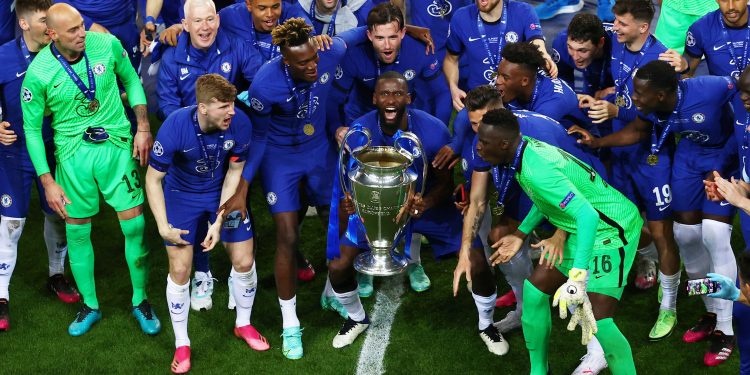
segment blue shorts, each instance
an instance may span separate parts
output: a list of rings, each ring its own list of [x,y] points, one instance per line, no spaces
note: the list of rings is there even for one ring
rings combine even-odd
[[[426,211],[422,217],[411,222],[412,228],[412,232],[422,234],[428,241],[433,251],[433,255],[437,258],[443,257],[460,251],[463,220],[460,214],[453,205],[447,203],[432,208]],[[340,246],[344,246],[353,247],[361,249],[370,249],[366,239],[363,226],[358,222],[354,225],[351,221],[345,234],[340,238]],[[357,244],[352,241],[352,234],[356,234]],[[484,248],[479,240],[477,248]],[[476,246],[478,236],[472,244]]]
[[[181,235],[181,238],[193,245],[198,245],[204,240],[208,230],[209,222],[214,222],[217,216],[215,212],[219,206],[220,192],[210,193],[191,193],[173,190],[165,187],[164,191],[166,211],[168,222],[172,227],[190,231],[188,234]],[[223,228],[220,235],[222,241],[232,243],[245,241],[254,237],[249,215],[236,229]],[[165,246],[171,245],[164,241]]]
[[[48,214],[55,214],[48,206],[43,187],[30,160],[27,155],[17,155],[8,153],[4,153],[0,155],[0,215],[8,217],[19,218],[26,218],[28,214],[31,195],[31,189],[32,183],[36,184],[38,194],[41,207],[44,212]],[[47,146],[48,155],[47,159],[51,171],[54,171],[56,165],[52,155],[54,147]]]
[[[110,25],[112,26],[102,25],[102,26],[106,27],[110,33],[119,39],[122,44],[124,49],[128,54],[128,56],[135,70],[138,71],[140,63],[141,55],[139,51],[140,39],[140,34],[137,25],[133,22],[126,22],[119,25]]]
[[[305,181],[305,193],[309,204],[315,206],[326,206],[330,204],[333,179],[336,169],[337,157],[334,149],[327,141],[302,152],[294,153],[269,146],[266,150],[260,168],[263,189],[272,214],[297,211],[301,208],[299,192],[300,182]]]
[[[671,160],[667,154],[660,154],[658,163],[652,167],[645,162],[647,155],[641,155],[638,162],[628,158],[619,158],[613,155],[612,162],[612,171],[609,181],[611,185],[636,204],[640,211],[645,211],[647,221],[654,221],[670,219],[672,215],[673,205],[671,182]]]
[[[672,172],[672,185],[680,187],[673,192],[674,199],[673,204],[674,210],[679,212],[700,211],[707,214],[729,217],[733,217],[737,209],[726,201],[718,202],[712,202],[706,198],[703,181],[708,174],[720,167],[724,150],[720,148],[711,149],[698,146],[683,139],[678,146],[674,156]],[[725,177],[739,176],[739,169],[731,170]]]

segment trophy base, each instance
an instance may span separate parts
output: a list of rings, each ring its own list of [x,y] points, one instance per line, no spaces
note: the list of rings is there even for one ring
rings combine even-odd
[[[387,252],[384,254],[380,252],[376,253],[369,251],[358,255],[355,259],[354,264],[355,270],[363,274],[375,276],[392,276],[403,272],[408,265],[408,259],[402,257],[394,258]]]

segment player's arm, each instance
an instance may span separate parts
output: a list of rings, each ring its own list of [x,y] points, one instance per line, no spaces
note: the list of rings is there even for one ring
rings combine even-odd
[[[438,67],[436,72],[432,76],[425,78],[429,91],[432,93],[436,111],[434,115],[447,125],[449,123],[453,108],[452,107],[452,101],[450,91],[445,89],[448,87],[445,77],[442,73],[441,69]],[[435,63],[440,64],[436,60]]]
[[[162,59],[162,63],[159,70],[157,82],[157,92],[159,99],[159,108],[158,117],[164,119],[172,113],[182,107],[182,101],[178,94],[179,89],[178,84],[178,72],[179,68],[172,59],[173,51],[167,51]]]
[[[188,245],[190,244],[179,236],[182,234],[187,234],[188,230],[183,230],[171,227],[167,220],[165,199],[162,184],[166,172],[159,171],[149,164],[146,175],[146,192],[150,208],[156,222],[160,236],[166,241],[174,245]]]
[[[449,51],[447,51],[443,63],[443,71],[445,75],[451,95],[452,103],[453,107],[457,112],[464,108],[463,100],[467,94],[458,87],[459,77],[459,58],[460,56]]]
[[[429,209],[446,200],[453,193],[453,174],[451,169],[437,169],[432,166],[431,163],[428,163],[428,177],[433,176],[436,182],[428,194],[422,197],[417,196],[414,200],[411,207],[411,214],[415,217],[421,217],[422,214]],[[426,180],[421,183],[425,184]]]
[[[546,49],[546,45],[544,39],[540,38],[531,39],[531,43],[537,46],[537,47],[543,56],[545,60],[546,64],[546,69],[549,74],[551,78],[556,78],[558,72],[556,63],[553,60],[548,53]]]
[[[226,173],[221,192],[221,197],[220,201],[222,204],[224,203],[237,192],[238,187],[242,178],[242,173],[244,168],[245,162],[244,160],[240,161],[230,161],[227,173]],[[223,220],[224,215],[218,215]]]
[[[454,296],[457,295],[461,276],[465,274],[467,282],[471,282],[471,264],[469,256],[473,240],[477,235],[483,217],[487,206],[487,186],[489,178],[489,172],[483,171],[473,171],[471,179],[472,186],[470,192],[469,205],[464,216],[462,233],[461,246],[459,253],[459,261],[454,271],[453,290]]]
[[[587,131],[580,128],[571,128],[570,134],[575,133],[580,134],[581,138],[577,142],[592,148],[613,147],[626,146],[636,144],[651,136],[651,130],[652,124],[636,116],[636,119],[632,121],[622,129],[618,131],[601,138],[597,138],[593,136]]]
[[[698,67],[701,61],[701,57],[695,57],[688,53],[683,56],[687,63],[687,69],[685,69],[685,65],[681,65],[680,68],[682,73],[682,78],[691,78],[695,76]]]

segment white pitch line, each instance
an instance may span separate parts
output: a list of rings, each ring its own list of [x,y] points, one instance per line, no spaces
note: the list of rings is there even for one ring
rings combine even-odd
[[[376,301],[370,316],[371,324],[367,332],[359,357],[356,372],[357,375],[378,375],[386,373],[383,360],[389,342],[391,329],[398,308],[401,302],[400,298],[404,291],[404,274],[395,275],[384,279],[384,283],[378,291],[376,297]]]

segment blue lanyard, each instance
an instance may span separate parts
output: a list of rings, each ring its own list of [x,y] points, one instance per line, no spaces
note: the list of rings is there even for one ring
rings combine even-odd
[[[649,35],[646,41],[642,47],[639,52],[640,54],[639,58],[637,59],[631,67],[631,73],[624,77],[623,78],[624,66],[624,62],[625,50],[628,48],[622,43],[622,49],[620,54],[618,74],[617,87],[617,92],[618,94],[622,93],[622,88],[626,87],[626,83],[629,78],[633,75],[632,73],[639,65],[645,54],[654,42],[653,36]]]
[[[263,54],[263,48],[259,44],[259,42],[253,21],[252,14],[250,14],[250,37],[253,41],[253,45]],[[279,51],[279,47],[271,43],[269,50],[269,57],[267,61],[273,59],[276,55],[280,53]]]
[[[61,54],[55,46],[54,42],[50,44],[50,48],[53,54],[60,63],[65,71],[79,89],[89,101],[93,101],[95,98],[96,84],[94,78],[93,72],[90,66],[88,58],[85,52],[82,53],[85,60],[89,86],[88,89],[68,62]]]
[[[673,123],[679,120],[679,113],[684,100],[682,88],[678,84],[677,91],[677,102],[670,117],[666,120],[666,124],[661,134],[657,141],[656,128],[655,123],[652,127],[652,133],[651,138],[652,140],[650,150],[652,155],[656,155],[660,150],[667,137],[670,133],[671,128]]]
[[[517,147],[514,158],[511,164],[503,167],[502,177],[499,175],[499,166],[494,166],[492,169],[492,176],[496,189],[499,193],[497,204],[499,206],[503,206],[511,182],[521,160],[521,154],[526,142],[523,138],[522,138]]]
[[[529,107],[528,109],[531,111],[535,111],[534,105],[537,99],[539,90],[539,87],[543,78],[542,74],[537,73],[536,78],[536,80]]]
[[[203,138],[203,133],[200,128],[197,116],[197,107],[193,114],[193,123],[197,139],[200,145],[202,153],[203,158],[206,162],[206,164],[211,172],[211,179],[214,180],[214,170],[219,167],[220,161],[221,151],[223,148],[223,141],[226,133],[222,130],[219,136],[219,140],[216,145],[216,149],[215,164],[212,166],[211,162],[208,156],[208,151]]]
[[[29,51],[23,36],[22,36],[18,39],[20,39],[20,46],[22,54],[23,55],[28,67],[31,63],[33,59],[31,55],[30,51]]]
[[[295,105],[297,109],[297,114],[302,104],[304,100],[300,98],[300,94],[289,73],[287,65],[282,62],[279,62],[282,64],[284,73],[289,89],[293,95],[295,100]],[[313,91],[317,85],[317,80],[308,88],[307,99],[307,105],[305,121],[307,123],[312,123],[313,103]],[[296,112],[295,115],[296,118]]]
[[[484,22],[481,18],[481,12],[478,11],[477,18],[477,28],[480,35],[479,36],[484,46],[488,56],[489,62],[493,69],[496,69],[501,59],[501,52],[504,45],[507,26],[507,4],[509,0],[503,0],[503,6],[500,25],[500,30],[498,34],[498,48],[496,56],[492,54],[489,47],[489,36],[485,32]]]
[[[750,22],[748,22],[747,28],[746,35],[743,46],[743,54],[741,60],[737,58],[735,51],[733,42],[731,38],[729,37],[727,28],[723,19],[721,12],[718,12],[719,22],[722,28],[722,33],[727,45],[729,52],[737,67],[740,73],[742,72],[747,64],[748,54],[748,44],[750,44]]]
[[[381,74],[381,64],[376,52],[375,53],[373,49],[373,53],[376,66],[376,73],[377,73],[376,77],[379,77]],[[400,58],[400,48],[397,55],[397,56],[393,63],[389,64],[390,65],[395,65],[399,64]]]
[[[335,22],[337,13],[340,8],[337,3],[336,9],[332,13],[328,28],[325,33],[331,37],[335,36]],[[313,23],[319,22],[323,24],[323,27],[325,27],[325,22],[317,20],[315,12],[316,4],[316,0],[312,0],[310,10],[310,18]],[[322,27],[321,30],[322,33]]]
[[[383,140],[383,144],[388,146],[392,145],[392,142],[399,138],[403,132],[398,128],[394,135],[389,137],[385,135],[382,129],[380,122],[380,115],[378,112],[377,116],[377,126],[381,136]],[[412,131],[411,122],[411,115],[408,108],[406,112],[407,118],[407,131]],[[390,138],[390,142],[388,141]]]

